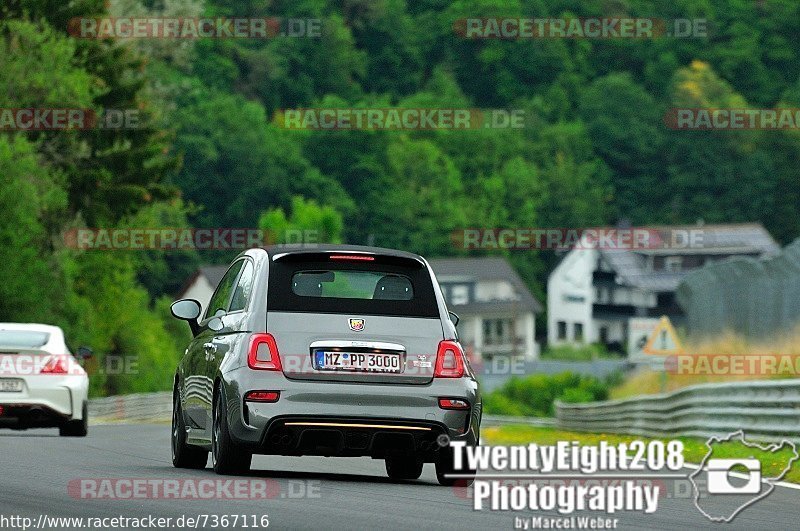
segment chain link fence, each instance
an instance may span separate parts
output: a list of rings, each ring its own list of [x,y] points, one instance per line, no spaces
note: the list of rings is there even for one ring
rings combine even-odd
[[[678,288],[677,299],[686,314],[686,323],[690,336],[699,338],[718,335],[731,330],[750,339],[767,339],[779,334],[792,331],[800,322],[800,238],[774,257],[762,260],[746,257],[733,258],[709,265],[688,275]]]

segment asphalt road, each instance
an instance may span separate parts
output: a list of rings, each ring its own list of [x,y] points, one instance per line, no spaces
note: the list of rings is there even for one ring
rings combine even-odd
[[[437,486],[432,465],[426,465],[421,480],[394,484],[385,475],[383,462],[366,459],[289,458],[255,456],[251,480],[269,479],[269,498],[256,500],[204,499],[84,499],[75,485],[82,478],[191,479],[218,479],[210,469],[203,471],[176,470],[170,464],[169,429],[168,425],[108,425],[91,427],[89,437],[82,439],[59,438],[55,429],[23,432],[0,431],[0,518],[19,515],[30,517],[37,523],[40,515],[67,517],[172,517],[207,515],[247,515],[251,519],[267,515],[272,529],[512,529],[515,517],[535,516],[532,512],[505,512],[475,511],[464,490]],[[674,493],[660,501],[656,514],[617,513],[618,529],[764,529],[774,530],[797,529],[800,524],[800,491],[778,487],[769,497],[746,509],[730,524],[712,524],[701,515],[688,497]],[[2,529],[15,529],[7,520]],[[211,529],[211,520],[206,520],[206,529]]]

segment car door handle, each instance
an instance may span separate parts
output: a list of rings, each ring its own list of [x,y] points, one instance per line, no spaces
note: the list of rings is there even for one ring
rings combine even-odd
[[[204,343],[204,345],[203,345],[207,360],[213,360],[215,355],[217,351],[217,346],[213,343]]]

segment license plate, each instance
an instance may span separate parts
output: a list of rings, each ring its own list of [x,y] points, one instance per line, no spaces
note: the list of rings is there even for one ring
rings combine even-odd
[[[360,353],[329,351],[315,351],[315,365],[318,370],[333,370],[356,371],[379,372],[391,372],[396,373],[401,371],[401,359],[400,355],[394,354],[372,353]]]
[[[0,379],[0,392],[21,392],[23,387],[22,380],[18,379]]]

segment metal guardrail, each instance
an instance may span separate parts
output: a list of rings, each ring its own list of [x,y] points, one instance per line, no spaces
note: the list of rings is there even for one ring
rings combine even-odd
[[[172,395],[169,391],[158,393],[136,394],[93,399],[89,400],[89,411],[90,419],[96,421],[163,421],[171,419],[172,409]],[[555,425],[555,419],[549,418],[517,417],[495,416],[483,415],[482,425],[489,426],[520,424],[546,427]]]
[[[641,396],[628,399],[584,404],[570,404],[556,402],[556,419],[484,415],[482,425],[487,426],[519,424],[595,433],[615,433],[658,437],[689,436],[708,437],[743,430],[749,437],[765,440],[789,439],[800,442],[800,379],[778,380],[695,385],[667,394]],[[172,411],[172,397],[170,392],[163,392],[109,397],[89,400],[90,419],[102,421],[162,421],[170,419]]]
[[[171,392],[135,394],[92,399],[89,400],[89,420],[114,421],[163,421],[171,418],[172,412],[172,396]]]
[[[800,442],[800,379],[775,380],[694,385],[671,393],[636,397],[628,399],[582,404],[556,403],[557,427],[573,431],[628,434],[657,437],[666,436],[688,436],[709,437],[743,430],[748,437],[765,440],[789,439]]]
[[[159,421],[170,420],[172,413],[172,392],[167,392],[150,393],[123,395],[92,399],[89,402],[89,415],[91,420],[110,421]],[[206,377],[188,377],[186,381],[186,398],[202,398],[211,396],[213,383]]]
[[[503,416],[487,415],[482,415],[481,427],[491,426],[514,425],[526,425],[540,427],[552,427],[556,426],[556,418],[526,417]]]

